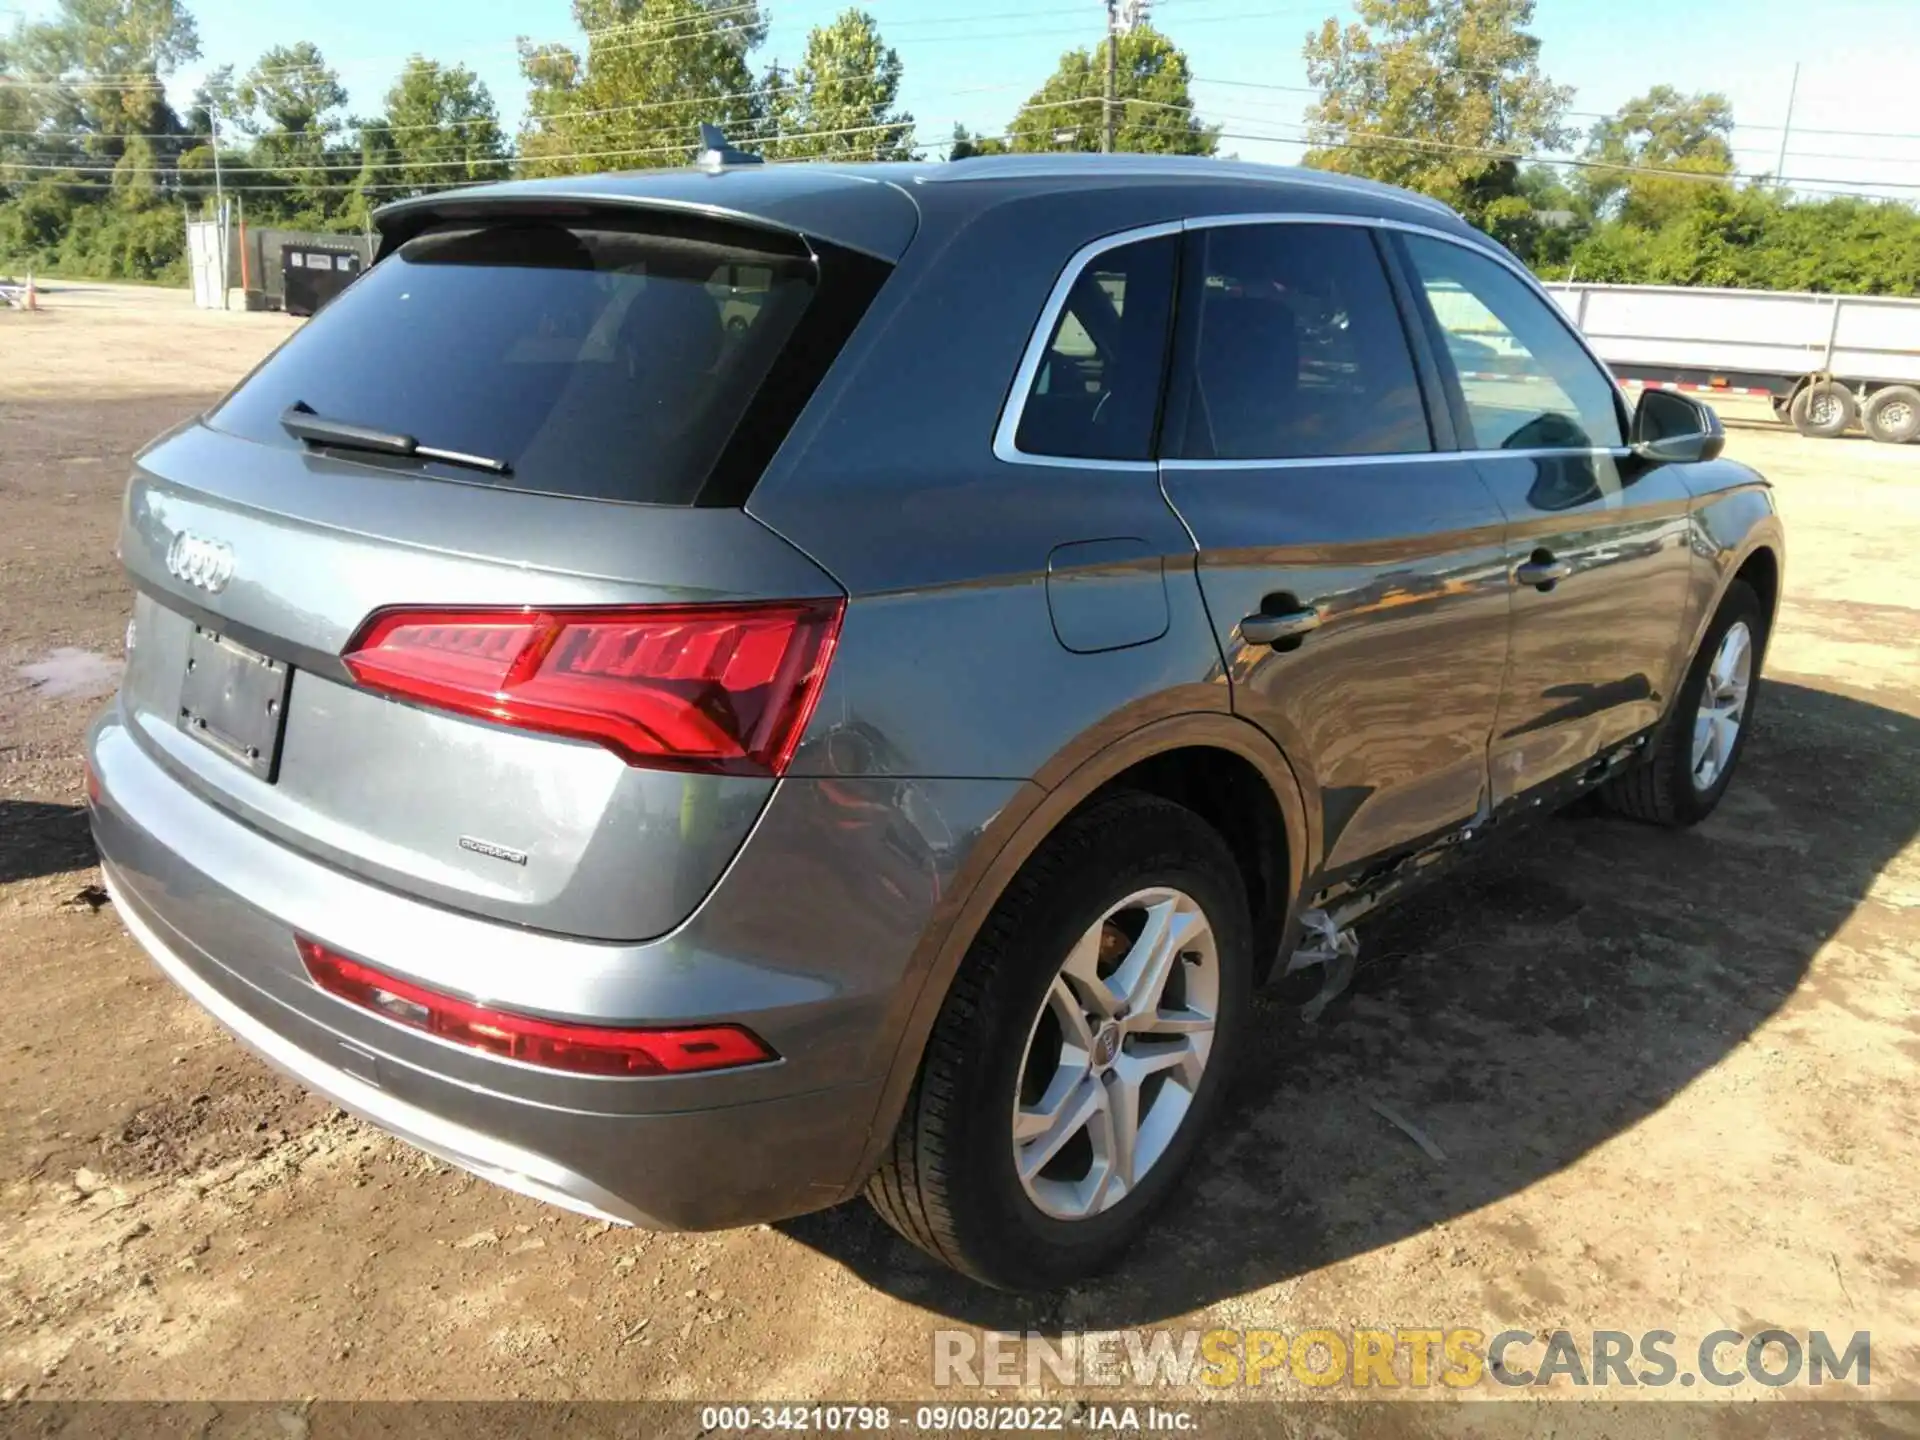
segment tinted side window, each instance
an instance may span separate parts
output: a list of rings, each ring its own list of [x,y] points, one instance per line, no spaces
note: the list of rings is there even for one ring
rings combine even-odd
[[[1625,439],[1613,386],[1551,306],[1501,263],[1454,244],[1408,234],[1403,240],[1459,377],[1477,449],[1508,449],[1617,447]]]
[[[1189,459],[1274,459],[1425,452],[1433,445],[1407,339],[1372,235],[1353,226],[1274,224],[1221,227],[1192,232],[1184,305],[1194,312],[1182,434],[1176,454]]]
[[[1167,347],[1177,236],[1167,236],[1122,246],[1095,257],[1076,278],[1049,339],[1025,402],[1016,434],[1016,448],[1028,454],[1095,459],[1150,460]]]

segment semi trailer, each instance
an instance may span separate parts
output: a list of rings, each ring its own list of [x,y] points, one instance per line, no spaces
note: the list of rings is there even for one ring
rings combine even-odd
[[[1920,300],[1873,296],[1630,285],[1551,283],[1546,286],[1622,382],[1682,390],[1766,395],[1776,414],[1806,436],[1837,437],[1858,424],[1873,440],[1905,444],[1920,439]]]

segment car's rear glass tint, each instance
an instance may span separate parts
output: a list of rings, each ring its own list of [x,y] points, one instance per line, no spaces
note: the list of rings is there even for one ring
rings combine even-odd
[[[820,279],[815,261],[796,241],[791,252],[697,234],[643,231],[600,222],[515,221],[442,228],[417,236],[372,269],[279,351],[213,415],[212,425],[258,441],[295,446],[279,419],[296,402],[324,418],[411,437],[420,445],[503,461],[511,473],[494,477],[466,469],[444,471],[450,479],[586,498],[664,504],[693,504],[748,412],[811,305]],[[808,349],[816,381],[834,352],[816,360]]]

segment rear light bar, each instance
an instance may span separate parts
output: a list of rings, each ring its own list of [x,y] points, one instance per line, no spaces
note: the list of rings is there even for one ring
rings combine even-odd
[[[819,698],[837,638],[843,600],[563,610],[390,608],[370,615],[342,656],[358,684],[394,697],[519,728],[594,741],[639,766],[734,774],[782,775]]]
[[[769,1062],[779,1057],[752,1032],[738,1025],[635,1029],[604,1028],[556,1022],[485,1007],[386,974],[304,937],[296,937],[297,949],[310,977],[321,990],[400,1024],[464,1046],[548,1069],[599,1076],[647,1076],[697,1073]]]

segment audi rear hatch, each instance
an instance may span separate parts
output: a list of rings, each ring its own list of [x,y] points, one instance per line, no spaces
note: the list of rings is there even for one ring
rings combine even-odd
[[[711,887],[753,825],[790,757],[830,658],[843,596],[833,579],[741,507],[888,270],[886,262],[776,226],[667,210],[561,205],[550,214],[524,203],[410,212],[381,259],[202,420],[167,436],[139,458],[126,501],[121,552],[138,593],[121,711],[143,747],[197,796],[317,859],[442,904],[563,934],[644,939],[674,927]]]

